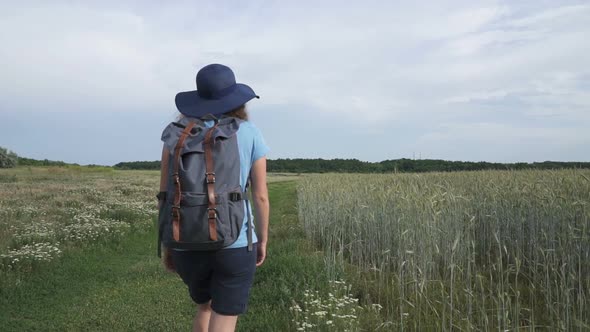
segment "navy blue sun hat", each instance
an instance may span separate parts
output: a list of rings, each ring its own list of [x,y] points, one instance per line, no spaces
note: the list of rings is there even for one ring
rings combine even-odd
[[[199,118],[207,114],[218,115],[228,112],[244,104],[254,98],[260,98],[255,93],[252,88],[245,84],[237,83],[233,72],[229,67],[219,64],[209,64],[198,71],[196,78],[196,82],[197,90],[182,92],[178,93],[175,98],[175,102],[178,109],[184,116]]]

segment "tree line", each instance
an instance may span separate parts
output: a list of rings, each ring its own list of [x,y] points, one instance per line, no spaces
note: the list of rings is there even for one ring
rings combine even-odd
[[[496,163],[488,162],[452,161],[433,159],[403,159],[386,160],[379,162],[368,162],[355,159],[308,159],[300,158],[288,159],[268,159],[267,164],[267,171],[278,173],[377,173],[410,172],[459,171],[490,170],[506,170],[535,169],[545,170],[549,169],[582,168],[590,169],[590,162],[564,162],[550,161],[527,163],[523,162],[515,163]],[[0,168],[14,167],[18,165],[23,166],[80,166],[77,164],[66,163],[62,161],[42,160],[20,157],[15,153],[4,148],[0,147]],[[155,161],[143,161],[121,162],[112,167],[116,169],[127,170],[160,170],[160,160]],[[87,165],[93,167],[98,165]]]
[[[18,157],[18,165],[21,166],[61,166],[74,165],[78,166],[78,164],[71,164],[61,161],[55,161],[46,159],[40,160],[22,157]]]
[[[376,173],[454,171],[495,170],[504,170],[537,169],[541,170],[571,168],[590,168],[590,162],[564,162],[550,161],[527,163],[523,162],[515,163],[496,163],[488,162],[452,161],[432,159],[421,159],[417,160],[405,158],[378,162],[368,162],[355,159],[306,159],[299,158],[295,159],[276,159],[267,161],[267,171],[281,173]],[[138,161],[136,162],[122,162],[113,166],[120,169],[160,170],[160,161]]]

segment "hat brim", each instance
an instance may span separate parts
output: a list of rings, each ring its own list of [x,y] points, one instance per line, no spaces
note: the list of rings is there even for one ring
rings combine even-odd
[[[217,99],[207,99],[200,97],[197,90],[182,92],[178,93],[175,98],[176,105],[179,112],[186,116],[199,118],[208,114],[217,115],[223,114],[236,108],[255,98],[260,98],[255,93],[252,88],[245,84],[237,83],[234,91],[224,97]]]

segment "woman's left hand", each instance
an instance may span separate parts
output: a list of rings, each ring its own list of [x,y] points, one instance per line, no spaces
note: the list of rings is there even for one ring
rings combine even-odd
[[[165,248],[164,250],[163,263],[167,271],[172,272],[176,272],[176,271],[172,258],[171,249],[169,248]]]

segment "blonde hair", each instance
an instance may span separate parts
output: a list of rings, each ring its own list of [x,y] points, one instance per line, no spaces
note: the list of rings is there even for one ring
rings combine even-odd
[[[232,110],[222,114],[222,115],[232,117],[238,118],[242,120],[248,121],[248,114],[246,110],[246,105],[244,104]],[[185,117],[185,115],[181,113],[177,116],[177,121]]]

